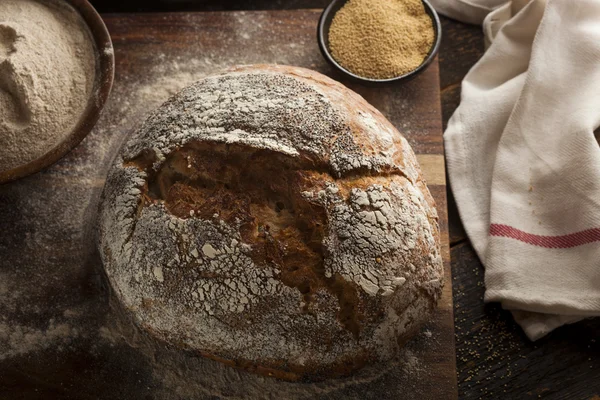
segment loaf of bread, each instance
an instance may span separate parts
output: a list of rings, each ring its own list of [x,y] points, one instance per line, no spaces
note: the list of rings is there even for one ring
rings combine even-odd
[[[313,380],[343,376],[368,363],[389,360],[429,317],[442,291],[443,273],[436,209],[409,143],[381,114],[356,93],[318,73],[297,67],[257,65],[238,67],[204,79],[183,90],[152,113],[122,149],[109,173],[100,209],[99,245],[104,267],[114,295],[142,332],[157,341],[238,367],[287,380]]]

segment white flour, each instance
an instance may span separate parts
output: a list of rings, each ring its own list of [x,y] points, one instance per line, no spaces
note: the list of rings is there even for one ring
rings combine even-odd
[[[1,0],[0,5],[0,171],[6,171],[37,159],[61,143],[78,121],[86,107],[95,79],[95,58],[93,41],[86,25],[77,12],[65,3],[52,0]]]

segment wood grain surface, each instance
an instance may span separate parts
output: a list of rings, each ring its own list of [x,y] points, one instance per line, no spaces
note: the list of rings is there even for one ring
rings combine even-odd
[[[318,11],[314,10],[281,11],[103,15],[114,42],[117,72],[113,92],[101,120],[89,137],[68,156],[47,170],[20,181],[0,186],[0,251],[0,364],[0,398],[117,399],[243,398],[233,381],[226,390],[189,392],[193,384],[179,377],[182,367],[169,371],[169,349],[149,355],[126,343],[114,328],[116,317],[108,303],[107,289],[102,278],[100,262],[94,246],[94,225],[98,198],[110,160],[126,136],[145,115],[178,89],[204,75],[234,64],[275,63],[298,65],[318,70],[346,83],[327,66],[319,53],[315,38]],[[441,119],[438,65],[435,61],[426,72],[406,85],[371,88],[347,84],[384,113],[407,138],[418,155],[438,206],[447,282],[440,305],[433,319],[406,348],[392,367],[381,366],[377,373],[328,383],[307,391],[299,390],[297,398],[348,399],[456,399],[456,380],[452,299]],[[277,392],[264,392],[264,398],[280,398]]]

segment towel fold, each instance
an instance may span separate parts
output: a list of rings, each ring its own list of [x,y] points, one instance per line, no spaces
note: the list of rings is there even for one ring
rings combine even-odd
[[[600,316],[600,149],[593,132],[600,124],[600,0],[539,0],[503,2],[495,0],[433,0],[435,7],[443,14],[469,22],[482,23],[489,49],[467,75],[462,84],[461,103],[450,120],[444,136],[450,184],[466,231],[485,268],[486,302],[498,302],[511,311],[530,339],[536,340],[559,326],[592,316]]]

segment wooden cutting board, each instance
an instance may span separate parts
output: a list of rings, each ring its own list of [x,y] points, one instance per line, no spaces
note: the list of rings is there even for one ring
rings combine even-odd
[[[316,40],[317,10],[282,11],[103,15],[113,39],[116,62],[115,85],[109,102],[96,128],[75,150],[57,164],[31,177],[0,187],[0,367],[0,398],[115,399],[245,398],[244,372],[239,372],[239,379],[213,385],[219,378],[196,375],[191,382],[182,371],[193,367],[176,368],[166,352],[149,355],[126,343],[114,330],[115,320],[101,276],[101,266],[94,244],[94,225],[98,198],[110,160],[128,133],[145,115],[177,90],[204,75],[235,64],[268,63],[290,64],[315,69],[347,84],[385,114],[413,146],[438,207],[442,236],[446,283],[442,299],[433,319],[406,347],[396,362],[347,379],[310,386],[281,386],[281,392],[271,378],[260,378],[257,387],[266,387],[258,398],[381,399],[451,399],[457,397],[445,179],[437,60],[421,75],[405,85],[370,88],[346,82],[327,65],[319,52]]]

